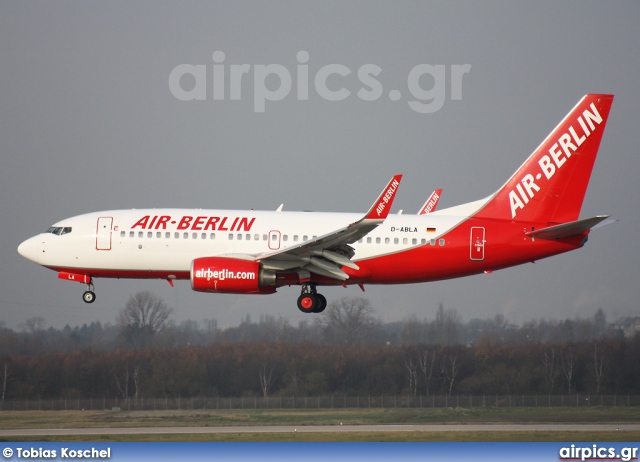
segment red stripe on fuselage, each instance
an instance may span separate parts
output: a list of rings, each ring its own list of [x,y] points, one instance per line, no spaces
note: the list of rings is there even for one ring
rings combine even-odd
[[[172,275],[171,279],[188,280],[190,277],[189,271],[176,271],[136,270],[114,269],[102,269],[80,268],[46,266],[50,269],[59,272],[68,272],[86,275],[93,277],[132,279],[167,279]]]

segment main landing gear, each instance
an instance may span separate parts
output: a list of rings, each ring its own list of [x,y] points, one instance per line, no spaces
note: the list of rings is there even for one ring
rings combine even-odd
[[[86,303],[92,303],[95,301],[96,297],[94,290],[94,286],[92,280],[90,279],[88,284],[87,285],[87,289],[83,294],[83,301]]]
[[[302,291],[297,301],[297,305],[300,311],[304,313],[320,313],[327,307],[327,299],[321,294],[317,293],[315,284],[310,284],[306,283],[302,285]]]

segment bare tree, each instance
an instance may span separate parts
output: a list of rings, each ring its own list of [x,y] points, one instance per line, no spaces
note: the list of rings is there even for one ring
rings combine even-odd
[[[121,330],[123,337],[137,350],[148,346],[155,335],[161,332],[166,328],[172,309],[166,304],[162,298],[148,291],[141,291],[130,297],[125,308],[120,311],[117,317],[117,322]]]
[[[418,366],[417,361],[414,360],[414,352],[411,350],[407,350],[403,358],[403,364],[406,370],[407,374],[410,395],[411,394],[415,396],[417,393],[417,380],[418,376],[417,374]]]
[[[435,349],[432,353],[426,348],[422,350],[418,350],[418,360],[419,366],[422,372],[425,383],[426,390],[426,394],[428,397],[429,393],[430,385],[433,374],[434,364],[435,364],[436,354]]]
[[[448,390],[447,394],[450,396],[452,392],[454,385],[456,379],[460,369],[461,363],[460,359],[458,356],[458,352],[454,351],[452,353],[448,354],[443,358],[442,369],[442,373],[448,384]]]
[[[368,299],[357,297],[349,298],[345,297],[337,301],[332,302],[329,306],[325,318],[326,326],[331,334],[335,335],[340,342],[349,345],[358,345],[371,336],[380,328],[380,322],[374,315],[374,309]]]
[[[567,392],[571,395],[572,388],[573,376],[575,365],[575,360],[572,349],[567,349],[567,351],[561,351],[561,364],[563,372],[563,376],[567,384]]]
[[[272,384],[273,369],[269,366],[267,358],[265,356],[260,363],[259,376],[261,388],[263,394],[263,398],[267,398]]]
[[[546,392],[551,393],[555,386],[555,380],[557,360],[556,359],[555,348],[551,347],[544,352],[541,359],[542,363],[543,373],[543,378],[547,388]]]
[[[1,399],[4,403],[5,400],[7,385],[9,373],[8,364],[8,362],[5,362],[3,366],[3,378],[2,391],[2,395]]]
[[[296,358],[292,358],[289,362],[287,366],[287,375],[289,383],[288,390],[295,396],[298,394],[301,387],[302,379],[302,375],[300,369],[300,365]]]
[[[117,370],[114,374],[114,376],[117,388],[123,398],[126,399],[129,397],[129,367],[127,363],[124,368],[124,371],[121,377]]]
[[[590,367],[595,383],[595,391],[597,394],[601,393],[604,379],[608,366],[608,357],[602,343],[598,342],[594,342],[594,348],[593,353],[591,356],[591,367]]]

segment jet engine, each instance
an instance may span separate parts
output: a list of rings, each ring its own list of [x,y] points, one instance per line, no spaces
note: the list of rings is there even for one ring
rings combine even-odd
[[[276,273],[272,270],[264,269],[260,262],[228,257],[203,257],[192,260],[190,272],[191,287],[194,291],[247,294],[266,294],[275,292]]]

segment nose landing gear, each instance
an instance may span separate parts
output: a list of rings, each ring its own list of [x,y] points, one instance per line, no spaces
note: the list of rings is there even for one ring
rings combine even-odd
[[[91,278],[87,284],[87,289],[83,294],[82,298],[85,303],[92,303],[96,300],[96,295],[94,291],[94,287],[92,279]]]

